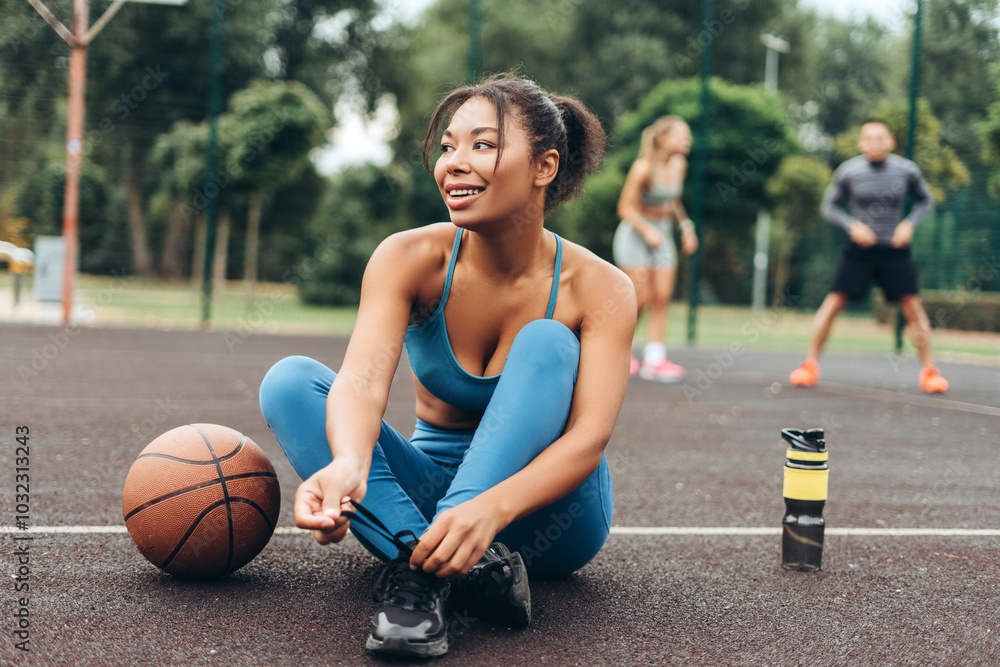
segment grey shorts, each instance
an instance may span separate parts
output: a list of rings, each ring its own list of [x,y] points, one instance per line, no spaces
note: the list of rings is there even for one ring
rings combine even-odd
[[[664,242],[655,249],[648,246],[642,236],[627,222],[621,221],[616,230],[613,240],[613,257],[616,265],[621,268],[641,266],[650,267],[677,268],[677,253],[674,240],[672,223],[666,219],[649,219],[645,220],[659,229],[664,238]]]

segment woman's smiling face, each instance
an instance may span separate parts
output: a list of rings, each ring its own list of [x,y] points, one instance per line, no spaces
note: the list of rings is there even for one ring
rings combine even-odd
[[[509,218],[526,212],[525,207],[535,188],[529,139],[517,120],[516,113],[507,115],[503,138],[504,144],[500,153],[497,113],[493,103],[483,97],[475,97],[466,101],[456,110],[443,134],[441,142],[441,154],[435,165],[434,176],[453,223],[459,226]]]

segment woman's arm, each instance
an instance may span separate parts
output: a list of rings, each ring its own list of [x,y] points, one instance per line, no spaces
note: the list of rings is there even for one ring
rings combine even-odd
[[[374,252],[365,270],[357,320],[341,367],[329,393],[327,405],[326,431],[334,461],[302,482],[296,494],[294,512],[297,526],[313,530],[317,541],[323,544],[340,541],[347,532],[347,520],[340,515],[340,505],[348,497],[360,501],[364,498],[372,453],[379,434],[393,376],[399,361],[409,315],[420,273],[420,255],[407,240],[405,234],[388,237]]]
[[[630,350],[636,319],[635,293],[631,282],[620,270],[592,257],[574,294],[585,300],[580,335],[581,348],[578,377],[564,434],[519,472],[476,497],[441,514],[420,539],[410,563],[441,576],[451,576],[468,571],[478,560],[498,532],[514,521],[563,498],[583,483],[597,468],[618,416],[627,388]]]
[[[633,164],[628,173],[618,202],[617,211],[619,218],[629,224],[641,235],[648,246],[652,248],[658,247],[664,240],[661,233],[654,226],[647,222],[641,213],[640,199],[643,189],[647,187],[651,178],[651,165],[646,159],[638,159]]]
[[[674,198],[671,202],[675,217],[681,230],[681,241],[683,253],[690,256],[698,249],[698,240],[694,225],[687,213],[680,196]],[[687,166],[687,160],[682,154],[675,154],[669,159],[676,172],[677,182],[683,184],[686,176]]]

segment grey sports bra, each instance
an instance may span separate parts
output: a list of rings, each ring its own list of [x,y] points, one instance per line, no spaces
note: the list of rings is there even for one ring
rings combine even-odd
[[[666,186],[654,183],[651,183],[641,194],[639,203],[641,207],[648,208],[660,208],[680,196],[682,188],[681,185]]]

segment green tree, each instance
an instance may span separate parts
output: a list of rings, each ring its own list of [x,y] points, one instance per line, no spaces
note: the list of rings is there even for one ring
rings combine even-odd
[[[863,121],[868,111],[893,91],[902,92],[907,82],[908,63],[904,60],[907,44],[902,36],[891,33],[887,27],[871,19],[855,24],[828,17],[822,18],[807,14],[799,24],[789,27],[799,39],[791,40],[791,65],[781,79],[780,88],[790,103],[790,115],[804,138],[808,139],[813,150],[825,150],[828,140]]]
[[[733,83],[748,84],[762,82],[764,74],[765,51],[759,34],[770,31],[770,24],[795,4],[781,0],[715,0],[711,17],[704,19],[701,2],[681,0],[636,0],[626,3],[611,3],[604,0],[581,0],[571,3],[560,3],[556,14],[551,15],[552,22],[565,21],[570,27],[559,56],[566,79],[610,126],[622,115],[634,109],[645,96],[663,80],[697,75],[700,55],[710,47],[712,51],[713,75]]]
[[[995,98],[987,111],[987,115],[984,121],[980,123],[978,128],[982,144],[982,158],[985,164],[993,168],[988,180],[989,191],[992,197],[1000,199],[1000,66],[993,67]]]
[[[958,158],[953,148],[942,141],[940,121],[935,117],[925,99],[919,99],[917,106],[917,123],[913,156],[929,186],[936,202],[943,202],[946,198],[946,192],[968,185],[970,178],[969,170]],[[895,150],[896,154],[905,155],[907,151],[909,104],[902,100],[890,99],[882,102],[872,111],[871,117],[883,120],[896,138],[897,145]],[[838,157],[843,160],[858,154],[857,146],[860,129],[860,125],[838,135],[836,142]]]
[[[710,83],[709,113],[712,130],[709,134],[704,197],[705,222],[699,231],[705,278],[721,299],[728,302],[744,302],[749,298],[753,227],[758,210],[767,204],[765,182],[774,174],[782,160],[798,147],[788,127],[783,107],[778,97],[765,91],[762,86],[740,86],[713,78]],[[603,256],[610,257],[610,242],[617,220],[616,205],[628,168],[637,155],[642,130],[661,115],[678,114],[696,131],[700,120],[700,83],[696,78],[663,82],[651,91],[636,111],[623,117],[613,134],[615,147],[609,154],[605,167],[588,185],[583,198],[558,218],[561,227]],[[684,204],[691,210],[693,168],[689,170]]]
[[[267,195],[299,178],[306,169],[313,169],[308,157],[311,151],[322,144],[331,119],[320,99],[301,83],[256,81],[247,88],[232,95],[228,107],[231,147],[226,165],[234,180],[234,187],[246,192],[249,198],[244,253],[244,279],[252,286],[258,278],[258,254],[263,203]]]
[[[152,274],[157,221],[147,221],[147,198],[159,189],[158,173],[146,167],[155,139],[181,119],[197,123],[205,119],[210,78],[209,55],[212,3],[198,1],[176,8],[128,2],[88,48],[87,108],[85,130],[85,161],[101,165],[112,177],[116,194],[110,200],[123,203],[131,241],[133,271]],[[363,107],[378,79],[372,79],[371,56],[375,33],[370,23],[378,8],[374,0],[252,0],[226,5],[221,87],[223,98],[247,86],[253,78],[305,81],[329,110],[341,95],[358,96]],[[0,107],[0,188],[6,192],[31,189],[35,185],[23,177],[25,164],[39,169],[50,160],[64,159],[67,46],[26,1],[0,3],[0,79],[4,84]],[[72,2],[51,0],[47,3],[66,24],[72,14]],[[94,20],[111,2],[98,0],[91,3]]]
[[[192,236],[195,240],[195,255],[190,264],[195,273],[203,266],[204,214],[208,204],[204,191],[206,184],[206,153],[208,142],[208,124],[203,122],[196,124],[186,120],[176,122],[171,130],[158,136],[150,155],[149,167],[160,175],[159,187],[153,198],[154,202],[161,201],[168,212],[167,228],[159,268],[163,276],[176,279],[183,277],[189,272],[189,253],[192,249]],[[220,132],[224,139],[229,132]]]
[[[940,119],[942,136],[959,154],[962,160],[969,163],[978,159],[978,137],[975,124],[982,121],[993,98],[991,87],[982,84],[992,79],[991,67],[1000,60],[1000,40],[997,35],[1000,22],[1000,3],[996,0],[935,0],[923,3],[926,9],[926,30],[922,43],[922,75],[921,90],[935,116]]]
[[[108,173],[97,165],[89,164],[80,173],[79,206],[79,217],[78,221],[81,270],[93,272],[123,271],[127,257],[127,244],[121,242],[123,230],[118,225],[108,224],[111,190]],[[33,221],[31,235],[60,235],[62,228],[66,167],[64,162],[52,161],[30,177],[35,187],[21,191],[15,207],[19,217],[30,211]]]
[[[775,295],[787,295],[792,277],[792,258],[798,246],[804,229],[822,224],[820,209],[822,196],[832,177],[832,173],[825,161],[815,157],[804,155],[792,155],[782,161],[776,174],[766,182],[766,192],[774,204],[774,217],[777,224],[772,229],[772,247],[777,249],[773,280]]]
[[[376,221],[394,221],[394,207],[390,198],[385,197],[387,182],[382,171],[369,165],[349,170],[335,177],[319,208],[324,213],[316,217],[310,227],[311,235],[317,239],[316,247],[321,249],[311,270],[295,276],[298,282],[298,293],[305,303],[329,305],[353,305],[359,303],[361,279],[369,257],[379,242],[391,229],[378,225]]]

